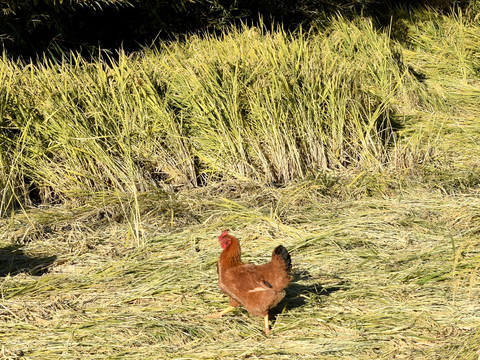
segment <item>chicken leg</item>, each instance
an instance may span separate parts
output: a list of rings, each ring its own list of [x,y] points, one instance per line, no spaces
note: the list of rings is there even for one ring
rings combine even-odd
[[[265,324],[265,333],[267,336],[270,332],[269,323],[269,317],[268,312],[265,316],[264,320]]]

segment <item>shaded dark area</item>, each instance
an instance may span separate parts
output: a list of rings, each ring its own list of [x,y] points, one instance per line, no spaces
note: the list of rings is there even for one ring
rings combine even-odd
[[[337,14],[350,18],[359,15],[373,17],[379,26],[388,26],[395,25],[395,16],[408,16],[408,9],[425,6],[433,7],[441,11],[447,11],[453,7],[466,7],[470,1],[434,0],[411,1],[375,0],[338,0],[334,1],[322,0],[257,0],[239,0],[235,1],[217,0],[188,0],[166,1],[144,0],[117,0],[113,3],[109,0],[65,0],[61,2],[49,0],[0,0],[0,44],[10,57],[18,57],[26,60],[41,58],[45,54],[49,56],[58,56],[67,51],[79,52],[86,56],[98,56],[98,48],[108,52],[114,52],[121,48],[128,52],[136,51],[157,41],[177,38],[184,34],[203,32],[217,32],[233,24],[263,24],[268,30],[274,24],[280,25],[289,30],[293,30],[300,25],[321,24]],[[392,34],[401,36],[402,29],[392,29]],[[405,11],[395,11],[401,7]]]
[[[277,315],[281,313],[284,309],[288,311],[306,305],[306,303],[312,299],[322,297],[327,297],[337,291],[343,290],[348,288],[348,284],[341,279],[334,285],[325,286],[320,283],[312,282],[312,276],[307,272],[298,270],[293,272],[292,276],[292,280],[286,291],[286,295],[282,302],[269,312],[274,322]],[[299,282],[308,282],[308,284],[303,284]]]
[[[21,273],[26,273],[35,276],[39,276],[47,272],[56,259],[56,256],[38,257],[32,257],[25,254],[20,245],[12,245],[0,248],[0,278],[10,274],[12,276]]]

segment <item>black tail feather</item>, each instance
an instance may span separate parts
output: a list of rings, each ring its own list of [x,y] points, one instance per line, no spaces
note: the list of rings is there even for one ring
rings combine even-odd
[[[285,263],[286,269],[289,273],[291,270],[292,264],[290,255],[287,250],[283,245],[280,245],[276,247],[273,252],[273,255],[280,255],[283,259]]]

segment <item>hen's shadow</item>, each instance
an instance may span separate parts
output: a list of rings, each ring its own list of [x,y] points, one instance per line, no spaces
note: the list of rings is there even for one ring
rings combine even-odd
[[[53,264],[56,259],[56,256],[37,257],[33,257],[26,254],[19,245],[10,245],[0,249],[0,277],[4,277],[8,275],[14,276],[20,273],[26,273],[35,276],[39,276],[47,272],[49,267]]]
[[[312,276],[306,271],[300,271],[302,270],[293,272],[292,276],[292,280],[286,291],[286,295],[280,304],[271,310],[271,316],[274,321],[277,315],[285,311],[289,311],[304,306],[307,302],[307,301],[313,297],[328,296],[337,291],[344,289],[347,285],[345,282],[339,279],[338,283],[330,286],[325,286],[318,282],[312,282]],[[306,284],[300,283],[302,282],[306,282]]]

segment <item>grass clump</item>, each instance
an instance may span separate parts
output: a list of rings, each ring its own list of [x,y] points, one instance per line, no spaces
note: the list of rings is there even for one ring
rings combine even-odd
[[[280,31],[273,34],[262,34],[255,30],[225,35],[222,39],[193,39],[190,44],[175,49],[176,63],[167,69],[178,68],[178,75],[166,85],[192,125],[196,154],[208,167],[219,173],[226,172],[238,177],[252,178],[263,183],[282,183],[327,169],[365,168],[378,169],[388,165],[389,148],[394,142],[393,118],[397,105],[409,106],[418,100],[421,87],[404,68],[386,33],[377,33],[370,22],[349,23],[339,18],[324,34],[307,34],[300,33],[289,36]]]

